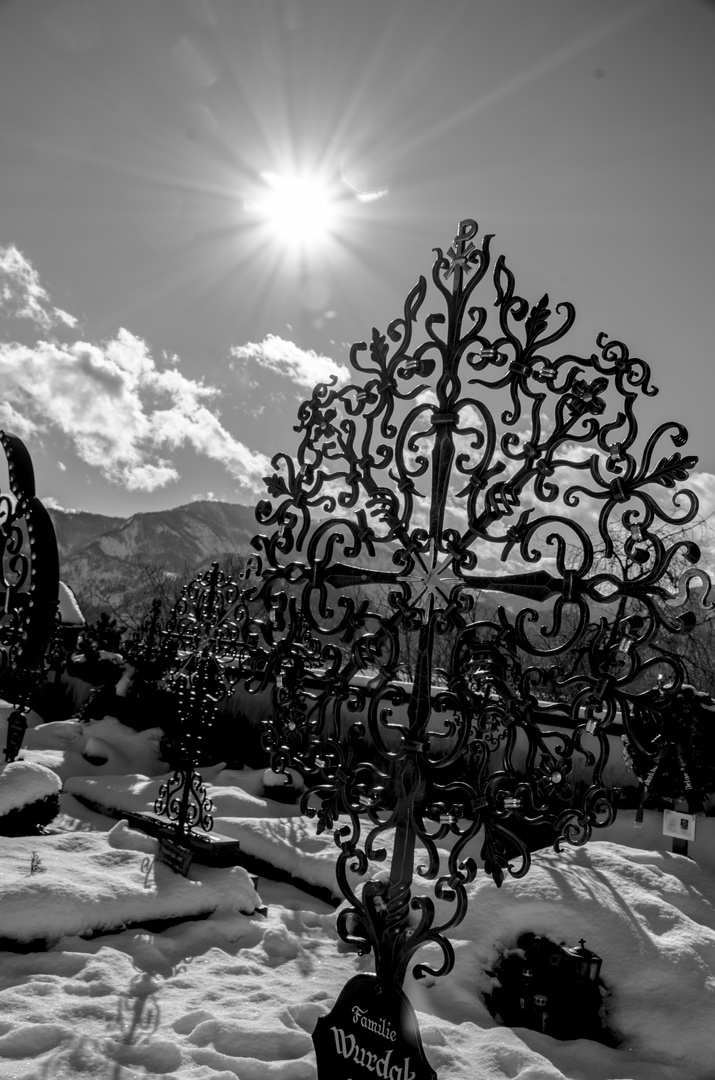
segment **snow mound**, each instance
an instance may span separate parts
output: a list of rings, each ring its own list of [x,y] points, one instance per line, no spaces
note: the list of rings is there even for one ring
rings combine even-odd
[[[151,854],[155,854],[159,846],[158,839],[135,829],[130,828],[127,821],[122,819],[106,833],[107,841],[114,849],[140,851]]]
[[[0,767],[0,817],[44,798],[58,795],[62,786],[60,779],[54,771],[42,765],[28,761],[16,761]]]
[[[147,777],[158,775],[166,771],[166,763],[162,761],[160,745],[163,731],[157,727],[137,732],[123,724],[116,717],[106,717],[88,722],[75,720],[53,721],[28,730],[25,736],[24,746],[29,751],[61,751],[64,757],[57,770],[63,780],[75,776],[119,775],[129,773],[141,773]]]
[[[107,834],[81,832],[29,838],[0,838],[0,937],[22,942],[104,932],[142,921],[196,917],[214,912],[225,914],[252,914],[262,903],[243,867],[220,870],[193,864],[186,879],[145,853],[143,836],[135,841],[140,850],[133,850],[127,845],[129,829],[118,829],[108,842]]]
[[[230,939],[225,924],[215,917],[201,922],[185,923],[160,932],[130,931],[89,941],[65,938],[53,951],[28,955],[5,954],[0,969],[0,1076],[52,1080],[76,1080],[78,1076],[109,1080],[158,1080],[166,1076],[190,1080],[315,1080],[316,1068],[311,1033],[318,1017],[324,1015],[355,967],[336,953],[332,915],[303,920],[278,907],[264,918],[235,920]],[[296,938],[296,948],[281,953],[263,946],[267,934],[269,944],[282,936]]]
[[[660,1065],[667,1065],[665,1075],[712,1077],[715,1041],[711,1020],[715,1006],[715,882],[702,868],[684,856],[634,849],[601,840],[580,848],[567,848],[560,853],[547,849],[535,853],[531,872],[523,879],[508,879],[499,890],[486,876],[479,876],[469,888],[469,905],[464,921],[453,932],[456,960],[454,973],[423,991],[437,1013],[491,1027],[482,996],[494,984],[489,975],[503,949],[513,947],[519,934],[529,930],[569,946],[584,938],[587,946],[603,958],[601,977],[609,994],[607,1005],[609,1026],[622,1041],[618,1050],[592,1044],[595,1057],[606,1061],[632,1054],[653,1064],[653,1076],[660,1076]],[[566,1045],[549,1041],[550,1046],[565,1047],[548,1056],[568,1074],[564,1057]],[[519,1030],[525,1041],[541,1048],[546,1037]]]
[[[229,770],[219,767],[199,770],[214,808],[212,814],[220,832],[219,819],[230,818],[266,818],[299,816],[299,807],[275,802],[262,796],[263,786],[263,770]],[[136,772],[131,774],[106,777],[73,776],[67,780],[64,789],[67,793],[85,798],[111,810],[136,813],[152,812],[161,786],[174,774],[170,773],[154,777]]]

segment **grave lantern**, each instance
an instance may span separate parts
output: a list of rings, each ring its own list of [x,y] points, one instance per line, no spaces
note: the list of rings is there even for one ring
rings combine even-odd
[[[583,939],[577,947],[571,948],[530,932],[525,932],[517,939],[517,949],[506,949],[492,973],[496,987],[487,998],[487,1004],[493,1015],[508,1025],[528,1027],[561,1039],[583,1038],[600,1038],[604,1035],[600,1013],[602,1002],[599,980],[602,959],[586,948]]]
[[[577,946],[569,949],[564,948],[565,955],[573,962],[577,978],[586,982],[597,983],[599,978],[603,958],[585,947],[585,939],[581,938]]]

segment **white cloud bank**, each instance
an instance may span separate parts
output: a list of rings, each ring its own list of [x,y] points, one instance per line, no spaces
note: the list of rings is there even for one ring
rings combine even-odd
[[[319,383],[328,382],[332,376],[336,376],[339,383],[346,382],[350,374],[348,368],[312,350],[301,349],[295,343],[269,333],[261,343],[250,343],[235,347],[230,351],[234,361],[245,363],[252,361],[269,370],[289,379],[301,387],[311,390]]]
[[[188,446],[196,452],[222,464],[239,485],[251,493],[263,493],[262,477],[270,470],[269,458],[246,447],[226,430],[210,406],[220,391],[181,374],[175,366],[159,370],[143,341],[124,328],[115,337],[98,344],[78,340],[66,345],[51,337],[31,345],[14,342],[0,344],[0,378],[3,389],[0,422],[24,438],[42,435],[49,427],[69,439],[79,457],[110,480],[134,491],[152,491],[177,479],[178,471],[168,458],[171,451]],[[74,327],[77,321],[52,306],[35,270],[18,250],[13,247],[0,249],[0,313],[31,320],[40,331],[48,332],[59,325]]]
[[[27,319],[45,331],[61,325],[73,328],[78,324],[76,318],[51,304],[49,295],[40,282],[38,274],[23,254],[13,245],[0,248],[0,309],[4,314],[21,319]]]

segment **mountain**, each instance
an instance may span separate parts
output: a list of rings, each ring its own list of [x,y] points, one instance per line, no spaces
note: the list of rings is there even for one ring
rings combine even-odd
[[[81,512],[68,512],[52,509],[50,513],[55,527],[61,561],[68,563],[80,556],[106,557],[125,561],[144,560],[164,564],[167,570],[181,573],[186,565],[197,566],[219,555],[249,549],[251,539],[259,530],[253,508],[236,504],[208,501],[197,501],[174,509],[134,514],[128,518],[118,518]]]
[[[249,552],[251,538],[260,531],[253,508],[237,504],[208,501],[198,501],[174,509],[135,514],[127,518],[49,509],[57,537],[62,579],[73,589],[87,618],[92,619],[102,610],[108,610],[131,622],[148,609],[148,603],[155,592],[164,593],[170,600],[183,582],[216,560],[233,570]]]

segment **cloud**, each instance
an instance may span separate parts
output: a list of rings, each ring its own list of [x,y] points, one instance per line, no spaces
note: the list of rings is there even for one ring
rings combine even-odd
[[[25,256],[13,244],[5,247],[0,247],[0,314],[14,318],[28,320],[45,331],[51,330],[61,325],[72,328],[77,325],[77,319],[63,310],[52,305],[48,294],[40,282],[39,276]]]
[[[46,509],[61,511],[65,513],[78,513],[79,511],[67,508],[60,504],[60,503],[53,495],[42,495],[41,501]]]
[[[231,436],[218,419],[206,406],[194,403],[189,407],[181,402],[166,410],[156,410],[152,417],[155,438],[163,445],[174,447],[187,444],[208,457],[221,463],[231,475],[253,493],[264,493],[263,477],[272,471],[269,458],[263,454],[251,451]]]
[[[312,390],[318,383],[329,381],[332,376],[336,376],[339,383],[347,381],[350,375],[348,368],[312,350],[301,349],[294,343],[269,333],[261,343],[250,343],[235,347],[230,351],[233,359],[242,363],[254,362],[271,371],[288,378],[299,386]]]
[[[36,434],[37,427],[34,421],[20,412],[8,401],[0,402],[0,428],[18,435],[22,439],[27,440]]]
[[[247,448],[229,433],[208,406],[218,390],[186,377],[173,366],[160,371],[143,341],[124,328],[115,337],[99,344],[80,341],[68,344],[44,340],[31,347],[18,343],[0,344],[0,374],[4,398],[0,418],[8,427],[26,437],[52,427],[69,439],[79,457],[111,481],[135,491],[152,491],[178,479],[178,470],[166,458],[166,452],[187,446],[221,464],[248,494],[263,492],[262,477],[270,471],[268,458]]]
[[[127,466],[124,471],[124,481],[127,489],[150,492],[178,479],[179,475],[178,471],[166,461],[160,461],[156,464],[146,463],[135,466]]]
[[[150,492],[177,480],[180,474],[167,453],[185,447],[222,464],[246,495],[263,494],[262,477],[271,471],[268,457],[249,449],[224,428],[212,406],[220,391],[183,375],[171,359],[164,368],[158,368],[144,341],[122,328],[114,337],[99,343],[78,340],[60,343],[51,332],[58,328],[75,329],[78,320],[52,304],[35,268],[14,245],[0,248],[0,315],[28,321],[44,339],[29,345],[15,341],[0,344],[0,378],[3,390],[0,406],[0,424],[25,439],[42,435],[49,428],[67,437],[79,457],[109,480],[131,490]]]

